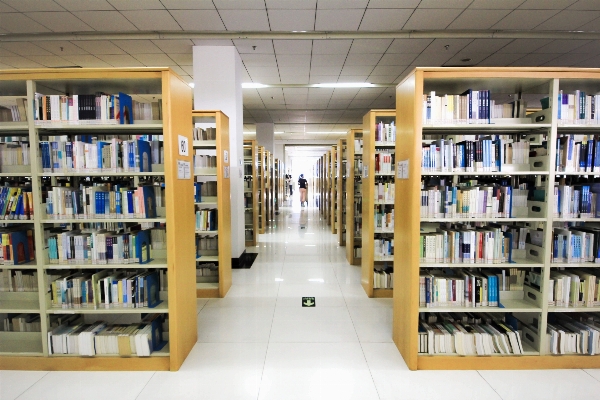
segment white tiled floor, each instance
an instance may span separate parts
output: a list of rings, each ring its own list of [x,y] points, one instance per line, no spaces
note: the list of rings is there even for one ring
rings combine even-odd
[[[178,372],[56,372],[0,371],[0,399],[79,399],[83,398],[140,399],[452,399],[545,399],[596,398],[600,392],[600,370],[508,371],[409,371],[391,340],[392,305],[390,299],[368,299],[360,285],[360,269],[345,262],[345,249],[337,246],[337,238],[320,219],[317,209],[297,207],[283,210],[274,228],[260,238],[260,247],[248,250],[260,253],[251,269],[233,271],[233,287],[225,299],[198,299],[198,342]],[[317,308],[301,308],[301,296],[315,296]],[[302,211],[302,221],[308,220],[304,227],[299,226]]]

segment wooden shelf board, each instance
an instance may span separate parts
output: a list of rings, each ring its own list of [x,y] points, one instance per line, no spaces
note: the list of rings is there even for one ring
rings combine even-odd
[[[548,312],[598,312],[600,311],[600,307],[561,307],[549,306],[548,308]]]
[[[197,234],[209,236],[214,236],[218,235],[219,231],[218,230],[210,231],[195,230],[196,235]]]
[[[395,148],[395,142],[381,142],[375,141],[375,147],[388,147]],[[354,153],[357,154],[364,154],[362,153]]]
[[[8,132],[9,133],[11,132],[20,133],[24,135],[28,136],[28,122],[26,121],[18,121],[16,122],[11,121],[7,122],[0,122],[0,132],[4,133]]]
[[[555,172],[555,175],[568,176],[600,176],[600,172]]]
[[[0,269],[37,269],[37,264],[35,260],[30,262],[21,264],[12,265],[8,265],[0,264]]]
[[[29,357],[7,356],[0,358],[0,370],[36,370],[59,371],[166,371],[170,370],[170,357],[116,357],[112,356],[102,357]]]
[[[600,218],[553,218],[553,222],[600,222]]]
[[[209,282],[207,283],[197,283],[196,288],[197,298],[220,298],[219,291],[219,282]]]
[[[525,259],[514,259],[512,264],[507,262],[501,263],[449,263],[427,262],[420,262],[420,268],[425,268],[429,267],[436,268],[495,268],[510,267],[512,268],[521,266],[525,267],[538,268],[543,268],[544,264],[537,262],[533,260]]]
[[[480,131],[489,131],[512,132],[520,132],[541,129],[550,129],[551,124],[518,123],[512,124],[509,123],[499,124],[490,123],[492,124],[449,124],[423,125],[423,132],[429,134],[433,131],[465,131],[470,132],[464,134],[476,134]]]
[[[550,263],[550,267],[553,268],[559,267],[572,268],[591,268],[600,267],[600,263],[590,262],[587,262],[583,263]]]
[[[163,301],[154,308],[143,307],[139,308],[125,308],[121,307],[101,308],[96,309],[92,308],[71,308],[67,309],[59,308],[48,308],[46,311],[47,314],[128,314],[151,313],[168,313],[169,311],[167,301]]]
[[[196,262],[218,262],[220,257],[216,256],[206,255],[208,256],[204,256],[198,257],[196,258]]]
[[[148,263],[140,264],[141,263],[119,264],[46,264],[42,265],[42,269],[107,269],[105,268],[114,269],[112,268],[121,269],[151,268],[163,269],[168,267],[167,261],[164,259],[154,259]]]
[[[393,289],[374,288],[373,293],[373,298],[393,298]]]
[[[528,217],[520,218],[496,218],[490,217],[478,218],[439,218],[427,217],[425,218],[421,218],[421,222],[544,222],[548,221],[544,218],[526,218]],[[556,219],[553,221],[557,221]],[[600,221],[600,219],[597,220]]]
[[[39,222],[46,224],[55,223],[59,224],[68,223],[103,223],[101,222],[110,223],[116,223],[120,222],[127,223],[166,223],[166,218],[122,218],[118,219],[100,218],[90,218],[86,219],[43,219]]]
[[[139,357],[135,355],[128,357],[123,357],[116,354],[104,354],[92,356],[81,356],[77,354],[53,354],[48,357],[50,358],[76,358],[83,357],[92,359],[97,358],[116,358],[123,359],[121,358],[132,359],[136,359],[134,358],[143,359],[157,357],[170,357],[170,345],[168,342],[163,348],[158,351],[152,352],[149,356],[145,356]]]
[[[164,176],[165,172],[40,172],[39,175],[45,177],[69,177],[73,176],[78,177],[98,177],[121,176]]]
[[[10,300],[6,301],[2,300],[0,303],[0,313],[40,313],[39,301],[27,300]],[[20,293],[38,293],[36,292],[2,292],[5,293]]]
[[[421,176],[496,176],[500,175],[504,176],[509,175],[549,175],[549,171],[507,171],[491,172],[487,171],[469,172],[452,172],[430,171],[425,171],[421,172]]]
[[[9,177],[29,177],[33,174],[30,172],[17,172],[13,173],[9,172],[0,172],[0,176]]]
[[[502,307],[480,307],[476,308],[472,307],[419,307],[419,312],[541,312],[542,309],[525,300],[515,299],[508,300],[501,300]]]
[[[34,220],[1,220],[0,218],[0,224],[33,224],[34,222]]]
[[[200,147],[216,148],[216,140],[194,140],[193,143],[193,147],[195,148],[197,147],[202,148]]]
[[[546,355],[536,356],[507,356],[487,357],[483,356],[451,357],[443,357],[420,355],[417,358],[417,369],[422,370],[518,370],[541,369],[567,369],[600,368],[600,356],[567,355],[557,356]]]

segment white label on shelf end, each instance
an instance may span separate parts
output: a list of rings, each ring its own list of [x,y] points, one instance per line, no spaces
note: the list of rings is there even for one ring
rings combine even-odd
[[[224,163],[228,164],[229,162],[229,152],[226,150],[224,150],[223,153],[223,159]]]
[[[403,161],[398,161],[397,166],[397,179],[408,179],[409,171],[409,160],[401,160]]]
[[[178,179],[182,180],[185,179],[191,179],[191,175],[190,162],[181,160],[177,160],[178,168]]]
[[[178,149],[179,155],[184,156],[188,156],[189,154],[189,147],[188,138],[184,136],[180,135],[178,135]]]

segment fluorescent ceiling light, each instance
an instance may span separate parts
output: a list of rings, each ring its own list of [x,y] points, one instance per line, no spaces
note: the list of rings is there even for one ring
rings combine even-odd
[[[242,88],[262,88],[269,87],[269,85],[265,85],[260,83],[246,82],[248,83],[242,83]]]
[[[340,88],[358,88],[371,87],[375,87],[375,85],[371,83],[361,82],[363,83],[357,82],[355,83],[322,83],[311,85],[314,87]]]
[[[188,84],[191,88],[194,88],[195,86],[196,85],[192,82]]]

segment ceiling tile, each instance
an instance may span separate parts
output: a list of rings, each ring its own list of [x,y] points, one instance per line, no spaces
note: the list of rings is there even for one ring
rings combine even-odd
[[[177,65],[176,62],[171,59],[165,54],[133,54],[134,58],[139,61],[146,66],[153,67],[168,66]]]
[[[427,53],[449,53],[451,57],[453,55],[464,48],[474,40],[472,39],[445,39],[437,38],[422,52]]]
[[[554,10],[514,10],[504,18],[492,27],[493,29],[524,30],[532,29],[550,18],[559,11]]]
[[[378,65],[387,66],[402,66],[411,64],[416,58],[420,54],[384,54],[384,55],[379,62]]]
[[[574,53],[585,53],[596,54],[600,54],[600,40],[592,40],[583,46],[574,48],[571,52]]]
[[[359,99],[367,99],[372,101],[372,100],[376,98],[383,93],[385,89],[383,88],[361,88],[357,93],[354,99],[356,100]]]
[[[114,10],[113,6],[105,0],[87,0],[83,1],[79,0],[53,0],[57,3],[63,7],[67,10],[72,11],[97,10]]]
[[[194,9],[215,10],[215,7],[212,0],[160,0],[164,7],[170,10],[190,10]]]
[[[552,42],[552,39],[516,39],[510,43],[506,46],[498,50],[499,53],[526,54],[534,51],[539,48]]]
[[[307,95],[308,95],[309,91],[309,88],[283,88],[283,92],[284,96]]]
[[[251,75],[253,82],[257,83],[270,84],[279,84],[281,83],[280,79],[278,75],[259,75],[253,74]]]
[[[234,45],[231,39],[216,40],[214,39],[192,39],[192,40],[196,46],[234,46]]]
[[[510,10],[514,9],[524,2],[526,0],[504,0],[500,1],[496,0],[474,0],[468,8],[471,9],[485,9],[489,10],[496,9],[506,9]]]
[[[30,42],[3,42],[5,43],[0,43],[0,47],[22,56],[35,55],[44,55],[48,56],[52,55],[52,53]]]
[[[62,56],[67,55],[83,54],[87,54],[89,53],[85,50],[68,41],[37,41],[37,45],[42,48],[56,55]]]
[[[411,29],[421,30],[430,29],[444,29],[461,13],[461,9],[416,9],[409,19],[403,27],[404,30]]]
[[[422,0],[370,0],[368,4],[368,9],[375,8],[383,8],[387,9],[394,8],[416,8]]]
[[[153,44],[157,46],[160,50],[166,53],[181,53],[183,54],[188,53],[192,53],[192,47],[194,44],[191,40],[187,39],[175,39],[171,40],[152,40]]]
[[[296,74],[301,75],[308,75],[309,73],[309,67],[292,66],[282,67],[280,65],[279,69],[279,73],[283,83],[284,77],[284,76],[288,76]]]
[[[375,75],[371,74],[368,78],[367,80],[369,83],[380,84],[392,84],[399,74],[391,75]]]
[[[341,40],[314,40],[312,54],[314,55],[319,54],[323,55],[336,54],[340,54],[347,55],[352,44],[353,40],[343,39]]]
[[[265,4],[264,0],[245,0],[241,1],[223,0],[213,0],[214,3],[217,9],[222,10],[229,10],[233,9],[240,10],[265,10]]]
[[[276,9],[297,10],[315,10],[317,1],[315,0],[304,0],[300,1],[296,0],[265,0],[266,2],[267,9],[272,10]]]
[[[182,75],[187,75],[187,74],[180,66],[174,65],[169,65],[169,69],[170,68],[177,74],[181,76]]]
[[[309,80],[309,76],[310,75],[306,74],[304,75],[300,75],[282,76],[281,79],[281,83],[284,84],[308,84]]]
[[[336,77],[335,81],[337,81],[337,77],[338,77],[341,71],[342,67],[342,65],[336,66],[319,66],[311,65],[311,76],[313,75],[317,75],[334,76]]]
[[[343,66],[346,56],[345,54],[335,54],[327,55],[317,54],[313,54],[311,64],[311,66]]]
[[[0,69],[13,69],[16,68],[7,64],[0,63]],[[0,7],[1,9],[1,5]]]
[[[126,52],[130,54],[140,53],[141,54],[162,53],[162,50],[155,45],[151,40],[113,40],[112,43],[116,45],[122,49]]]
[[[23,12],[62,11],[66,10],[58,4],[52,0],[3,0],[3,4],[4,3],[18,11]]]
[[[275,9],[273,10],[268,10],[268,15],[270,27],[272,31],[310,31],[314,30],[315,22],[315,10],[279,10]]]
[[[169,12],[181,27],[184,30],[196,30],[201,31],[205,30],[210,31],[217,31],[226,30],[217,11],[215,10],[170,10]]]
[[[23,14],[19,13],[10,13],[2,16],[2,29],[9,32],[14,33],[30,33],[49,32],[50,30],[39,23],[30,18]]]
[[[69,12],[32,12],[30,13],[26,13],[26,15],[53,31],[56,32],[91,31],[93,29],[82,21]]]
[[[254,75],[265,76],[276,76],[278,79],[279,77],[278,67],[253,66],[246,66],[246,68],[251,77],[254,79]]]
[[[181,67],[188,75],[192,76],[193,74],[193,66],[181,66]]]
[[[492,53],[490,52],[481,53],[473,52],[461,51],[445,62],[444,66],[471,66],[476,65],[488,57]],[[461,61],[463,60],[469,60],[467,61]]]
[[[359,26],[364,13],[363,9],[319,9],[317,11],[315,30],[320,31],[353,31],[357,30]]]
[[[238,51],[238,53],[242,54],[246,53],[253,54],[274,54],[273,44],[272,40],[264,40],[242,39],[232,40]]]
[[[510,65],[525,55],[521,53],[496,53],[489,56],[489,57],[481,61],[477,66],[495,66],[502,67]]]
[[[143,10],[164,9],[164,7],[160,1],[161,0],[146,0],[142,1],[120,0],[107,0],[118,10]]]
[[[302,55],[282,54],[278,54],[276,58],[277,58],[277,64],[280,68],[283,66],[293,66],[304,67],[309,68],[311,59],[310,55]]]
[[[169,53],[168,56],[179,65],[193,65],[193,54],[191,53],[185,54],[175,53],[173,54]]]
[[[2,57],[2,63],[9,65],[15,68],[43,68],[44,66],[40,64],[30,60],[24,57],[19,56],[17,57]]]
[[[596,0],[579,0],[568,8],[568,9],[581,10],[600,10],[600,3]]]
[[[406,69],[406,65],[408,65],[408,63],[405,65],[396,65],[392,66],[388,65],[380,65],[374,68],[372,72],[371,71],[371,75],[394,75],[394,79],[396,77]]]
[[[450,58],[454,56],[454,53],[442,52],[437,53],[423,53],[413,60],[412,64],[422,67],[426,67],[431,66],[435,67],[444,65]]]
[[[380,60],[383,54],[381,53],[374,54],[356,53],[351,53],[347,57],[344,65],[349,66],[355,66],[362,65],[375,66]]]
[[[525,66],[525,67],[529,66],[534,67],[542,65],[555,58],[563,55],[559,54],[539,53],[533,54],[528,54],[512,63],[510,66]]]
[[[338,82],[343,83],[344,83],[365,82],[370,74],[364,74],[360,75],[342,75],[338,78]]]
[[[306,54],[310,55],[312,52],[313,40],[273,40],[273,45],[277,54],[291,54],[295,55]]]
[[[52,68],[66,66],[75,66],[76,64],[63,58],[58,56],[53,55],[51,56],[27,56],[27,58],[34,62],[38,63],[46,67]]]
[[[344,66],[341,71],[340,78],[347,76],[358,76],[367,75],[367,76],[370,74],[374,67],[372,66]]]
[[[522,9],[532,9],[536,10],[553,9],[563,9],[568,7],[578,0],[527,0],[517,8]]]
[[[434,39],[394,39],[394,40],[385,53],[419,53],[423,51]]]
[[[122,11],[121,13],[140,30],[148,31],[165,30],[183,30],[167,10],[138,10],[136,11]]]
[[[467,9],[452,22],[448,27],[448,29],[488,29],[497,23],[508,14],[511,10],[471,10]]]
[[[585,51],[587,47],[586,45],[592,42],[588,40],[565,40],[555,40],[548,44],[539,48],[534,51],[536,53],[565,53],[573,51],[578,52],[577,49],[583,47],[582,51]]]
[[[244,63],[247,67],[251,66],[262,67],[276,67],[276,57],[272,54],[256,54],[244,53],[240,55]]]
[[[589,54],[579,53],[572,54],[560,56],[542,65],[544,66],[567,67],[577,66],[582,63],[590,59],[595,58],[595,56]],[[599,64],[595,64],[596,68]]]
[[[600,11],[576,11],[566,10],[560,12],[535,28],[535,29],[546,30],[576,30],[582,26],[600,17]]]
[[[144,66],[143,64],[131,56],[132,55],[124,54],[122,55],[98,55],[97,57],[103,61],[107,62],[114,67],[140,67]]]
[[[0,13],[7,13],[12,12],[16,12],[19,11],[2,2],[0,2]]]
[[[333,10],[346,9],[357,8],[362,9],[366,8],[367,4],[368,4],[369,0],[319,0],[317,4],[317,9],[335,9]]]
[[[576,30],[583,31],[591,31],[596,32],[600,31],[600,19],[596,19],[596,20],[590,22],[582,26],[581,26]]]
[[[77,17],[93,28],[98,31],[135,31],[136,27],[130,22],[118,11],[78,11],[72,13]]]
[[[266,11],[263,4],[263,10],[229,10],[231,9],[223,10],[219,9],[219,13],[224,23],[227,30],[240,31],[269,31],[269,24]],[[216,8],[219,8],[218,4]]]
[[[442,1],[436,0],[423,0],[419,3],[418,8],[433,9],[449,8],[462,9],[466,8],[473,0],[446,0]]]
[[[411,9],[378,9],[368,8],[366,11],[360,25],[359,30],[374,31],[378,31],[401,30],[415,10]]]
[[[126,53],[122,49],[111,42],[106,40],[91,40],[87,41],[75,41],[72,43],[81,48],[92,54],[122,54]]]
[[[18,56],[18,54],[10,51],[7,49],[0,47],[0,57]]]
[[[352,45],[350,49],[350,54],[355,53],[384,53],[390,45],[392,43],[392,39],[354,39]]]
[[[577,67],[590,68],[597,68],[598,65],[600,65],[600,56],[596,56],[594,57],[581,62],[576,65]]]
[[[487,53],[493,53],[504,47],[510,43],[513,39],[475,39],[460,51],[462,52]]]
[[[358,88],[336,88],[333,93],[332,96],[332,100],[337,99],[353,99],[358,93],[360,89]]]

